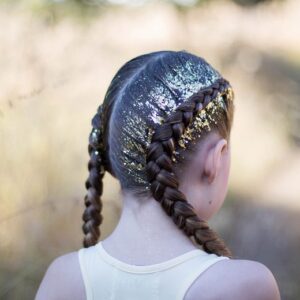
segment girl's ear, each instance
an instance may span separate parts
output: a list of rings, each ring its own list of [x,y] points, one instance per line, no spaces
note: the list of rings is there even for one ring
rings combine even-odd
[[[205,162],[204,169],[204,173],[207,178],[208,183],[211,184],[217,176],[219,173],[220,169],[222,166],[222,155],[224,155],[224,152],[227,148],[227,142],[225,139],[221,139],[208,151],[207,156]]]

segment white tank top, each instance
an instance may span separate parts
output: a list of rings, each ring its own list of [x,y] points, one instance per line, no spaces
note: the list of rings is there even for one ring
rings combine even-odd
[[[201,249],[192,250],[174,258],[160,263],[149,265],[132,265],[119,260],[109,254],[102,246],[101,241],[95,245],[87,248],[78,249],[79,261],[85,288],[87,300],[183,300],[188,289],[200,274],[213,264],[221,260],[230,258],[224,256],[218,256],[215,254],[210,254]]]

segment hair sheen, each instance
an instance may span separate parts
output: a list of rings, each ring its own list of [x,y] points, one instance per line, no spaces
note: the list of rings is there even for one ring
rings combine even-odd
[[[230,86],[228,81],[216,70],[202,58],[184,51],[158,51],[138,56],[128,61],[117,71],[110,84],[104,98],[92,120],[92,130],[89,137],[88,149],[90,157],[88,164],[89,176],[85,183],[87,193],[84,199],[86,207],[82,217],[84,223],[82,228],[85,235],[83,242],[84,248],[96,244],[100,236],[100,231],[99,227],[103,219],[101,214],[102,208],[103,177],[106,171],[119,180],[122,190],[128,190],[141,197],[152,197],[159,202],[166,213],[185,234],[194,239],[197,244],[202,245],[205,252],[232,257],[231,252],[215,231],[210,228],[206,221],[198,218],[193,208],[188,202],[185,196],[178,188],[179,184],[175,169],[183,166],[184,161],[179,159],[175,166],[172,160],[172,155],[176,149],[181,156],[183,150],[178,150],[177,143],[187,127],[191,124],[194,116],[220,93]],[[232,101],[228,101],[225,94],[223,98],[226,104],[226,109],[219,116],[218,121],[210,126],[223,137],[229,139],[232,125],[234,108]],[[195,147],[191,146],[183,151],[191,153]],[[199,144],[205,137],[204,133],[199,139]]]

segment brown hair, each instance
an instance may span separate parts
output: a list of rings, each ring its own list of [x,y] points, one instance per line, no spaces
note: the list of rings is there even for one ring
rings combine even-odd
[[[86,208],[82,217],[84,223],[82,227],[85,235],[83,242],[84,248],[96,244],[100,234],[99,226],[104,218],[101,214],[102,206],[101,197],[103,190],[102,179],[106,170],[120,180],[122,189],[129,189],[139,196],[151,196],[160,203],[165,212],[184,233],[191,238],[207,252],[232,257],[231,252],[220,237],[209,226],[207,222],[198,218],[192,206],[187,200],[185,196],[178,188],[179,184],[176,169],[183,166],[183,151],[191,153],[195,148],[196,144],[203,140],[211,129],[217,132],[224,138],[229,140],[233,120],[234,106],[232,101],[233,97],[233,92],[229,83],[214,69],[204,60],[185,51],[161,51],[147,54],[134,58],[121,67],[113,79],[104,99],[92,121],[93,130],[90,135],[88,148],[90,159],[88,164],[89,176],[85,184],[88,192],[85,198]],[[190,96],[185,98],[179,96],[187,94],[185,90],[179,91],[173,98],[177,105],[166,115],[166,110],[159,109],[156,117],[160,117],[159,122],[151,121],[149,112],[145,112],[145,107],[141,110],[136,109],[137,105],[128,108],[131,102],[126,98],[128,94],[136,100],[135,90],[128,88],[139,79],[138,75],[145,79],[145,74],[155,74],[165,86],[169,87],[174,80],[166,84],[166,66],[173,71],[179,65],[178,56],[181,64],[186,67],[179,72],[193,72],[206,83],[203,88],[190,91]],[[195,118],[206,109],[211,125],[202,127],[201,137],[197,135],[196,142],[188,143],[184,149],[180,149],[180,142],[189,127],[193,128]],[[128,131],[126,138],[121,134],[126,126],[119,117],[118,112],[123,111],[126,106],[131,119],[138,117],[138,124],[134,131]],[[210,113],[208,108],[217,97],[222,97],[225,108],[221,110],[217,108]],[[127,149],[131,149],[132,157],[128,154]],[[193,82],[199,79],[189,76]],[[143,155],[136,155],[139,149]],[[125,159],[118,158],[123,154]],[[136,158],[144,160],[136,162]],[[127,143],[130,136],[131,144]],[[160,68],[154,69],[160,63]],[[136,131],[140,134],[134,137]],[[131,170],[128,165],[134,166]],[[214,113],[216,118],[211,118]],[[130,126],[135,126],[134,121]],[[138,90],[140,94],[141,86]]]
[[[162,126],[158,127],[154,134],[147,158],[147,166],[150,182],[152,183],[151,190],[155,199],[160,202],[167,214],[172,217],[174,223],[188,235],[193,237],[198,245],[202,245],[205,251],[219,255],[231,256],[231,252],[226,246],[222,239],[210,228],[207,222],[198,218],[192,206],[188,203],[184,194],[178,190],[179,183],[174,171],[171,157],[175,150],[176,143],[185,131],[186,127],[191,123],[194,116],[216,97],[217,93],[223,91],[226,86],[226,80],[220,80],[208,88],[200,91],[189,100],[177,108],[175,112],[169,116]],[[224,138],[229,138],[229,132],[231,125],[232,117],[232,110],[231,101],[227,101],[230,113],[226,117],[223,122],[218,122],[216,128]]]

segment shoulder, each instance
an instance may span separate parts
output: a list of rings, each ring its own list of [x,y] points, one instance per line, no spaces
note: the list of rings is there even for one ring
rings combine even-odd
[[[225,300],[229,299],[256,300],[280,300],[280,294],[277,283],[271,271],[262,263],[250,260],[230,259],[226,260],[222,260],[212,265],[198,277],[190,287],[186,295],[185,300],[199,300],[197,299],[209,300],[220,299]]]
[[[43,300],[45,299],[50,300],[69,299],[80,300],[85,299],[85,289],[79,263],[78,251],[74,251],[63,255],[56,258],[51,262],[47,269],[41,282],[34,300]]]

